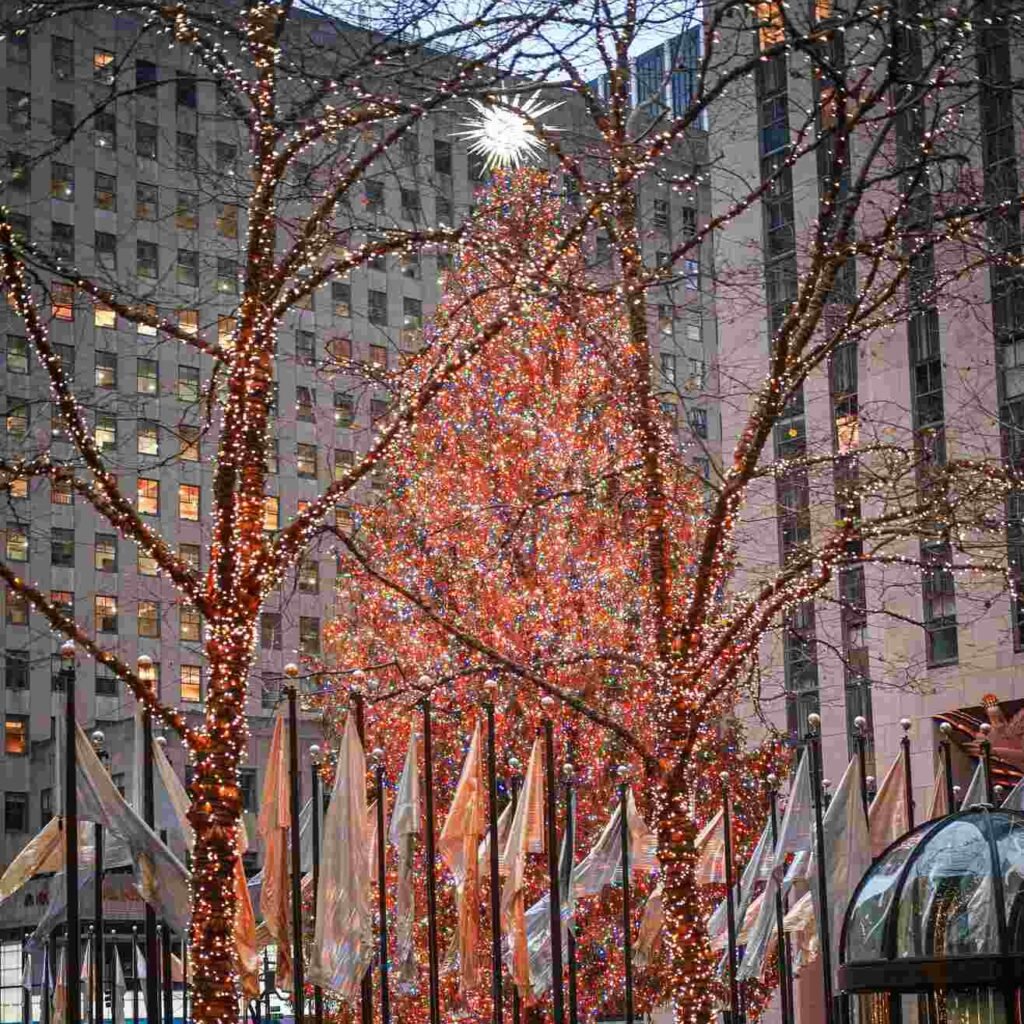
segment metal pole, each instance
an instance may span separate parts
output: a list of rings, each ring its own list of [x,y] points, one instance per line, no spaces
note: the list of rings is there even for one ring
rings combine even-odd
[[[32,1024],[32,993],[30,988],[23,988],[22,1009],[22,1016],[23,1024]],[[24,952],[24,943],[22,943],[22,957],[23,961],[22,970],[23,975],[27,969],[30,970],[30,956]]]
[[[781,888],[776,888],[775,899],[775,907],[778,948],[778,961],[780,984],[780,996],[782,1024],[793,1024],[793,1009],[791,999],[788,950],[785,939],[783,898]],[[769,788],[769,800],[773,850],[777,852],[778,840],[777,777],[771,774],[768,778]]]
[[[563,982],[563,969],[561,919],[561,902],[557,837],[557,793],[554,760],[554,745],[553,724],[550,718],[545,718],[543,724],[545,747],[548,867],[549,875],[549,913],[552,968],[552,992],[554,1024],[564,1024],[565,1016]]]
[[[567,932],[568,1001],[569,1017],[569,1024],[578,1024],[578,1012],[577,959],[574,921],[571,920]],[[572,765],[566,765],[565,799],[566,817],[565,833],[567,837],[575,827],[575,800],[572,776]],[[568,881],[571,885],[571,875],[573,866],[570,862],[568,868],[570,877]]]
[[[91,978],[93,986],[94,1004],[94,1016],[98,1024],[102,1024],[104,1017],[104,990],[103,887],[104,863],[103,826],[95,823],[94,828],[95,862],[94,889],[94,924],[95,936],[91,969]]]
[[[360,994],[360,1017],[362,1024],[373,1024],[373,990],[372,979],[373,971],[372,966],[367,968],[361,981]],[[365,734],[365,710],[363,693],[353,690],[352,697],[356,717],[357,731],[361,744],[365,750],[366,743]]]
[[[146,902],[144,924],[146,971],[146,987],[145,1004],[147,1024],[156,1024],[160,1019],[160,972],[156,912],[150,904]],[[143,818],[152,829],[155,823],[155,810],[152,718],[149,710],[144,710],[143,718]]]
[[[911,720],[907,718],[902,718],[900,724],[904,734],[901,740],[901,752],[903,760],[905,791],[904,795],[907,811],[907,817],[909,828],[914,829],[914,808],[909,731],[912,726]]]
[[[187,937],[183,937],[182,942],[182,972],[183,976],[182,989],[182,1016],[183,1024],[188,1024],[189,1016],[189,976],[188,953],[188,942]]]
[[[95,1008],[92,993],[92,985],[94,980],[93,957],[93,940],[94,926],[90,924],[88,927],[88,936],[86,949],[90,956],[87,973],[88,975],[86,997],[86,1017],[89,1024],[97,1024],[94,1013]]]
[[[430,1024],[441,1024],[440,1011],[437,914],[435,866],[436,865],[432,751],[430,701],[428,697],[422,702],[424,739],[426,826],[425,859],[428,918],[429,988]]]
[[[820,926],[820,944],[824,999],[824,1019],[827,1024],[833,1023],[833,1003],[832,966],[829,929],[829,908],[827,880],[827,870],[823,838],[822,781],[823,771],[820,741],[820,716],[813,712],[808,718],[809,730],[807,737],[808,750],[811,756],[811,776],[816,837],[817,881],[821,919]]]
[[[161,922],[160,932],[161,938],[161,959],[162,1007],[164,1024],[174,1024],[173,976],[172,965],[171,932],[166,922]],[[161,835],[165,837],[165,832],[161,831]]]
[[[984,774],[986,798],[986,803],[990,806],[994,805],[994,798],[991,759],[991,744],[989,737],[991,727],[988,723],[984,723],[980,726],[983,737],[980,745],[982,754],[982,761]]]
[[[295,1024],[303,1024],[304,1012],[304,979],[303,972],[301,868],[300,811],[301,799],[298,748],[299,740],[298,727],[297,686],[293,683],[288,688],[289,746],[291,886],[292,921],[293,995],[293,1009]]]
[[[489,801],[489,847],[490,905],[492,936],[492,990],[493,1024],[503,1024],[501,942],[498,825],[499,812],[497,798],[495,708],[492,698],[485,703],[488,743],[487,774]]]
[[[730,1012],[731,1024],[739,1024],[739,1001],[737,971],[737,943],[733,859],[730,804],[728,785],[728,773],[721,773],[725,870],[728,953]]]
[[[620,786],[620,816],[621,862],[623,898],[622,906],[623,940],[625,975],[624,993],[625,1003],[625,1024],[634,1024],[633,987],[631,890],[630,865],[630,839],[628,815],[628,786],[623,782]]]
[[[513,1024],[521,1024],[521,1000],[518,989],[513,978],[512,989],[512,1010]],[[513,776],[511,780],[511,788],[513,809],[512,814],[514,815],[518,800],[521,781],[518,776]]]
[[[53,984],[52,977],[56,952],[56,931],[52,931],[47,941],[46,956],[44,960],[44,969],[42,977],[42,1004],[41,1009],[42,1024],[53,1024],[51,1000]]]
[[[132,1000],[132,1016],[133,1024],[138,1024],[139,1020],[139,1002],[140,988],[138,974],[138,960],[137,925],[133,924],[131,928],[132,954],[132,975],[133,979]]]
[[[377,857],[378,879],[379,952],[381,1024],[390,1024],[391,1018],[389,986],[387,898],[386,847],[384,800],[385,796],[384,775],[384,750],[376,750],[377,760],[375,776],[377,801]]]
[[[944,769],[944,776],[948,813],[954,813],[956,809],[952,773],[950,741],[949,737],[953,727],[948,722],[942,722],[939,727],[943,737],[940,745]]]
[[[313,918],[315,923],[318,910],[318,895],[320,871],[320,844],[321,822],[323,810],[321,784],[319,769],[319,748],[314,745],[311,749],[312,760],[311,777],[311,795],[312,805],[311,809],[312,849],[312,883],[313,895],[312,900]],[[315,1024],[323,1024],[323,988],[317,984],[314,988],[314,1016]]]
[[[76,731],[75,695],[76,671],[74,659],[74,646],[70,642],[63,645],[61,650],[64,666],[62,670],[65,693],[64,823],[65,835],[65,879],[67,902],[66,920],[67,934],[65,957],[67,999],[66,1024],[77,1024],[81,1010],[81,988],[80,984],[81,966],[79,898]]]
[[[854,726],[856,730],[855,740],[860,772],[860,783],[862,803],[865,817],[867,817],[869,810],[869,800],[867,780],[866,749],[866,736],[867,720],[862,716],[857,716],[854,720]]]
[[[268,951],[264,949],[263,961],[264,967],[264,982],[265,986],[264,993],[264,1019],[269,1022],[271,1018],[271,1006],[270,1004],[271,992],[269,958]],[[276,985],[276,970],[275,972],[275,987]]]

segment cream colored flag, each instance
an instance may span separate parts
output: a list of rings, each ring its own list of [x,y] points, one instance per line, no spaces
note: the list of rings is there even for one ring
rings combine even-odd
[[[194,849],[194,834],[188,818],[190,800],[183,784],[175,772],[168,759],[162,744],[153,739],[153,762],[158,777],[163,786],[178,826],[182,832],[186,849],[191,853]]]
[[[486,827],[484,790],[481,757],[481,727],[477,722],[450,810],[438,840],[439,853],[456,879],[458,912],[457,937],[460,992],[464,994],[479,984],[480,880],[478,849]]]
[[[886,773],[867,814],[871,845],[872,857],[877,857],[893,842],[909,831],[909,818],[906,799],[906,779],[904,757],[899,753]]]
[[[725,837],[723,823],[723,813],[721,808],[706,824],[695,840],[695,850],[698,855],[695,870],[697,884],[725,883]]]
[[[0,904],[13,895],[34,875],[43,872],[55,872],[64,868],[64,834],[61,818],[54,816],[29,842],[18,854],[0,878]]]
[[[288,744],[283,710],[276,717],[266,769],[258,825],[264,845],[264,866],[260,903],[263,922],[271,939],[277,948],[277,965],[275,983],[278,990],[290,991],[292,984],[292,951],[288,838],[290,823],[290,799],[286,756]]]
[[[949,804],[945,764],[944,758],[940,757],[939,762],[939,767],[934,780],[927,820],[931,820],[948,815],[951,810]]]
[[[417,979],[414,936],[415,906],[414,865],[414,839],[421,832],[420,796],[417,734],[411,730],[406,756],[398,787],[389,830],[390,841],[397,848],[397,886],[394,929],[395,935],[395,952],[394,975],[400,986],[414,985]]]
[[[648,897],[643,910],[634,952],[634,962],[637,968],[642,970],[648,965],[657,947],[664,923],[663,886],[660,880]]]
[[[525,914],[525,878],[528,853],[543,852],[543,796],[541,742],[539,736],[534,743],[529,760],[523,787],[520,793],[502,860],[505,879],[501,895],[501,911],[502,929],[509,941],[509,969],[514,983],[525,1000],[530,998],[531,988]]]

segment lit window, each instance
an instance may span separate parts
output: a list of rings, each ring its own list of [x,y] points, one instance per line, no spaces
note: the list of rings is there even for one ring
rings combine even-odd
[[[137,503],[140,514],[159,515],[159,492],[160,486],[158,480],[139,478],[137,486]]]
[[[180,640],[198,643],[201,639],[201,615],[195,608],[182,606],[180,610]]]
[[[22,438],[28,433],[29,419],[29,407],[27,401],[19,398],[9,397],[7,401],[6,430],[9,436],[16,438]]]
[[[139,358],[137,362],[137,393],[153,396],[158,394],[158,360]]]
[[[314,407],[315,403],[314,392],[308,387],[299,385],[296,389],[296,402],[297,416],[300,421],[310,422],[314,422]]]
[[[6,595],[6,622],[11,625],[29,625],[29,605],[27,599],[24,595],[8,591]]]
[[[353,396],[343,393],[336,392],[334,395],[334,418],[336,427],[341,428],[347,428],[351,426],[355,417],[355,402]]]
[[[195,230],[198,225],[198,215],[197,211],[198,201],[195,193],[178,191],[175,215],[175,224],[178,229],[185,230]]]
[[[352,343],[350,338],[342,337],[333,337],[327,341],[327,352],[333,362],[339,364],[347,362],[352,359]]]
[[[199,545],[183,543],[179,545],[179,556],[195,571],[199,572],[201,558]]]
[[[180,401],[192,403],[197,402],[200,396],[200,373],[198,367],[178,366],[177,396]]]
[[[230,316],[222,316],[218,318],[218,342],[221,346],[228,347],[232,345],[237,322],[235,318]]]
[[[201,666],[191,665],[182,665],[180,669],[180,698],[183,703],[202,703],[202,673]]]
[[[298,588],[301,592],[315,594],[319,592],[319,566],[316,560],[312,559],[304,559],[300,564],[298,571]]]
[[[73,505],[73,491],[71,481],[65,478],[55,479],[51,481],[51,504],[56,505],[68,506]]]
[[[219,234],[223,237],[233,239],[238,238],[238,207],[233,204],[222,204],[219,209],[217,220],[217,229]]]
[[[95,353],[95,385],[100,388],[111,389],[117,387],[117,353],[101,351]]]
[[[334,455],[334,479],[339,480],[343,479],[348,469],[354,465],[355,455],[354,451],[347,449],[336,449]]]
[[[67,201],[73,199],[75,186],[74,169],[72,165],[53,163],[51,167],[51,197],[53,198]]]
[[[94,544],[95,570],[109,572],[117,572],[117,540],[116,535],[96,534]]]
[[[180,424],[179,429],[180,447],[179,454],[182,461],[198,462],[200,458],[200,428],[194,425]]]
[[[51,308],[52,314],[55,319],[66,321],[72,321],[74,317],[74,289],[72,285],[55,281],[51,286]]]
[[[310,478],[315,479],[317,475],[317,450],[315,445],[299,443],[297,446],[297,457],[296,461],[297,469],[297,475],[302,478]]]
[[[183,332],[193,336],[198,334],[199,326],[199,311],[195,309],[182,309],[178,311],[178,326]]]
[[[27,374],[29,369],[28,348],[27,338],[14,335],[7,335],[6,366],[8,372],[19,374]]]
[[[302,655],[316,655],[320,653],[320,618],[300,616],[299,623],[299,650]]]
[[[238,290],[238,263],[232,260],[223,258],[217,258],[216,289],[220,294],[236,294]]]
[[[109,84],[113,79],[114,65],[114,53],[103,49],[94,49],[93,64],[94,78],[99,81]]]
[[[22,756],[28,753],[28,717],[9,715],[5,719],[5,754],[9,756]],[[9,824],[5,820],[5,827]]]
[[[332,305],[335,316],[344,317],[349,317],[351,314],[351,287],[348,283],[340,282],[334,282],[331,289],[332,293]]]
[[[100,328],[112,328],[116,327],[116,315],[115,311],[104,303],[97,302],[94,307],[94,326]]]
[[[275,531],[279,528],[280,516],[279,507],[280,509],[279,497],[268,495],[264,497],[264,505],[263,528],[267,531]]]
[[[155,243],[144,241],[137,241],[136,274],[139,278],[154,279],[158,276],[159,266],[158,248]]]
[[[7,493],[10,499],[17,500],[27,500],[29,495],[29,489],[28,480],[23,477],[14,477],[9,480],[7,487]]]
[[[147,638],[160,638],[160,608],[158,602],[145,600],[139,602],[137,615],[138,635]]]
[[[117,421],[114,416],[103,414],[98,414],[96,420],[95,441],[100,451],[110,451],[115,449],[117,445]]]
[[[156,336],[157,332],[157,327],[138,321],[136,330],[138,335],[145,336]],[[139,315],[155,320],[157,317],[157,306],[150,304],[144,304],[138,309]]]
[[[74,592],[58,590],[51,590],[50,595],[50,601],[56,610],[68,618],[73,618],[74,614]]]
[[[154,221],[158,218],[159,202],[159,191],[157,186],[152,184],[140,182],[136,184],[136,219]]]
[[[369,347],[369,355],[370,363],[376,368],[386,369],[388,361],[388,354],[386,345],[372,344]]]
[[[200,485],[179,484],[178,513],[180,519],[199,522],[200,512]]]
[[[118,609],[116,596],[108,595],[96,595],[94,599],[95,619],[95,627],[97,632],[108,633],[117,633],[118,627]]]
[[[9,526],[6,533],[6,558],[11,561],[27,562],[29,557],[29,538],[27,528],[18,526]]]
[[[137,450],[138,454],[155,456],[159,455],[159,426],[155,421],[146,420],[138,422],[137,437]]]
[[[156,558],[152,555],[140,550],[137,551],[137,569],[140,575],[154,577],[159,574],[159,567]]]
[[[112,211],[117,209],[117,185],[115,176],[96,172],[94,183],[94,204],[97,209]]]
[[[781,10],[778,0],[763,0],[756,4],[756,16],[759,23],[759,37],[761,50],[767,49],[782,42],[785,36]]]

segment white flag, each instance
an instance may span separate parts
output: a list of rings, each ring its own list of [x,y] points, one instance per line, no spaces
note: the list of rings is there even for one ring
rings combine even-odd
[[[25,953],[23,960],[22,988],[31,993],[33,988],[32,971],[32,960],[31,953]]]
[[[749,909],[754,901],[754,891],[757,884],[767,879],[771,871],[774,855],[771,839],[771,823],[767,822],[743,871],[738,885],[734,887],[737,926],[741,928]],[[708,920],[707,927],[709,940],[713,948],[723,948],[727,942],[727,901],[723,899]]]
[[[414,865],[414,839],[421,831],[420,795],[417,735],[413,729],[410,734],[404,765],[398,784],[396,800],[390,824],[390,840],[397,850],[397,890],[395,914],[395,955],[394,974],[399,985],[408,986],[417,982],[414,935],[415,906]]]
[[[961,808],[965,810],[977,804],[986,804],[988,800],[985,765],[983,759],[979,759],[976,769],[961,802]]]
[[[868,811],[868,822],[870,834],[872,855],[876,858],[892,843],[909,831],[910,824],[906,796],[906,778],[904,758],[900,752],[896,757],[887,772]]]
[[[1004,800],[1001,806],[1003,809],[1024,812],[1024,778],[1014,786],[1014,787]]]
[[[369,825],[366,795],[366,764],[364,751],[356,729],[355,716],[349,713],[339,753],[334,787],[325,822],[314,941],[310,961],[309,980],[337,993],[352,1006],[357,1002],[361,980],[374,954],[373,922],[370,904],[372,849],[368,842]]]
[[[112,1016],[113,1024],[125,1024],[124,1003],[127,987],[121,961],[116,944],[114,944],[113,952],[114,958],[114,973],[112,997]]]

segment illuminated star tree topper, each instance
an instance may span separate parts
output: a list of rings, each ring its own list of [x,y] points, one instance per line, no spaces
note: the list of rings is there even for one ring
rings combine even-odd
[[[528,97],[518,96],[498,96],[483,102],[473,99],[468,100],[476,113],[463,122],[463,130],[452,133],[469,141],[468,151],[485,157],[485,166],[489,168],[518,168],[544,151],[544,144],[537,131],[538,125],[544,131],[558,131],[558,127],[539,123],[541,118],[560,106],[560,102],[544,103],[538,91]]]

